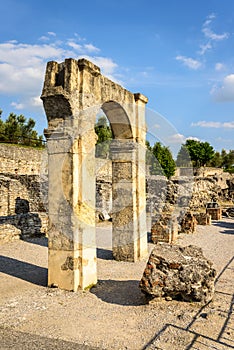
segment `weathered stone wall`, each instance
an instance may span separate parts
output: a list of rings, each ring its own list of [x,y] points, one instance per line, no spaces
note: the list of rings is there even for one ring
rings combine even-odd
[[[213,176],[219,176],[226,173],[224,173],[222,168],[208,167],[199,167],[201,168],[196,168],[194,172],[196,176],[202,177]]]
[[[9,216],[0,216],[0,244],[15,240],[16,239],[25,239],[29,237],[33,237],[42,235],[42,234],[46,235],[48,227],[48,217],[46,213],[35,213],[29,212],[31,213],[20,214]]]
[[[40,192],[41,184],[39,175],[22,175],[4,174],[0,174],[0,199],[1,197],[0,206],[0,216],[6,216],[15,214],[15,208],[17,196],[29,202],[30,211],[35,212],[45,212],[46,210],[44,202]]]
[[[46,214],[47,176],[41,177],[40,173],[42,169],[42,161],[46,164],[47,156],[46,150],[41,150],[30,148],[26,148],[10,145],[0,144],[0,216],[5,217],[9,216],[14,218],[15,214],[16,197],[29,201],[29,207],[30,213],[39,213],[40,217]],[[166,211],[174,206],[181,208],[189,208],[195,211],[205,208],[207,202],[216,201],[223,203],[229,202],[234,204],[234,176],[227,173],[223,173],[222,169],[216,169],[215,175],[205,177],[197,176],[191,179],[190,177],[174,177],[170,182],[164,176],[148,176],[146,181],[147,199],[147,212],[153,217],[159,213]],[[111,215],[112,203],[112,162],[107,159],[102,159],[96,158],[96,208],[97,212],[107,211]],[[5,241],[9,238],[10,240],[20,236],[21,232],[14,224],[14,219],[12,225],[10,221],[0,226],[1,234]],[[47,219],[44,219],[42,226],[44,227],[41,231],[46,232]],[[44,197],[41,191],[42,188],[44,192]]]
[[[13,145],[0,144],[0,243],[5,242],[41,233],[46,234],[47,232],[48,220],[46,211],[47,176],[41,176],[42,165],[46,167],[47,150],[41,150]],[[19,211],[19,202],[27,204],[27,211]]]
[[[112,163],[109,159],[104,159],[96,158],[95,163],[96,161],[96,210],[97,218],[99,213],[101,213],[105,211],[110,214],[111,214],[112,208]]]
[[[42,157],[46,154],[46,150],[37,149],[33,148],[25,147],[21,147],[16,145],[12,145],[0,144],[0,173],[14,174],[23,175],[36,175],[40,174],[41,165]]]

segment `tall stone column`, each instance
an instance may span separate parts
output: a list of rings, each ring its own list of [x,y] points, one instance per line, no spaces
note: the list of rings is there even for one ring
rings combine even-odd
[[[145,207],[139,207],[139,189],[138,177],[140,170],[139,165],[137,161],[138,157],[138,145],[134,142],[123,140],[113,140],[111,146],[112,168],[112,200],[113,206],[112,210],[113,214],[112,243],[113,255],[116,260],[127,261],[136,261],[146,256],[147,252],[147,238],[146,225],[144,230],[140,230],[144,227],[139,227],[139,220],[145,219],[144,210],[145,212]]]
[[[145,146],[146,135],[145,107],[149,99],[143,95],[139,93],[134,93],[135,103],[136,127],[136,138],[137,142],[136,153],[136,163],[137,167],[136,178],[136,183],[137,189],[136,194],[137,212],[138,252],[139,258],[141,258],[148,254],[147,237],[146,211],[146,167],[145,163],[146,151],[146,144]]]
[[[64,133],[54,133],[47,139],[48,147],[49,167],[48,171],[49,175],[49,221],[48,246],[49,250],[48,255],[48,286],[57,286],[62,289],[75,291],[89,287],[97,282],[96,261],[95,215],[95,183],[93,179],[95,176],[95,164],[94,151],[95,137],[91,132],[83,137],[72,138],[74,136]]]

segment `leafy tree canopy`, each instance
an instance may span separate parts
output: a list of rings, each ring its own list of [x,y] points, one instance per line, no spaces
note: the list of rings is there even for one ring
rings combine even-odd
[[[95,125],[95,132],[98,137],[96,149],[96,157],[104,158],[108,158],[109,154],[109,151],[110,143],[113,137],[111,128],[110,127],[107,119],[104,115],[99,117],[97,122]]]
[[[188,150],[193,166],[198,167],[207,165],[211,160],[214,156],[215,152],[212,146],[207,142],[203,142],[191,139],[190,139],[186,141],[186,143],[182,146],[184,147]],[[179,162],[180,158],[179,160],[177,156],[177,159]]]
[[[146,145],[147,149],[146,154],[146,163],[149,165],[150,169],[150,173],[156,175],[163,175],[169,178],[175,174],[176,165],[171,152],[169,148],[165,146],[161,145],[161,143],[160,142],[156,142],[152,148],[147,140]]]
[[[43,147],[43,136],[38,134],[36,130],[34,130],[36,123],[32,118],[26,119],[25,115],[17,115],[11,112],[5,121],[1,120],[2,110],[0,110],[0,142],[10,143],[24,145],[28,146]]]

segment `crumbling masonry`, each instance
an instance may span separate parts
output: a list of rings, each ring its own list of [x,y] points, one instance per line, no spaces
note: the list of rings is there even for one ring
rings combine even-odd
[[[96,136],[94,128],[97,113],[101,108],[109,119],[114,137],[111,147],[112,168],[113,218],[113,255],[115,259],[125,261],[135,261],[147,255],[147,237],[145,204],[146,200],[145,191],[145,105],[148,99],[140,94],[133,94],[101,75],[99,67],[84,59],[76,60],[67,58],[64,63],[49,62],[47,66],[43,91],[41,96],[48,121],[48,127],[45,131],[48,146],[49,198],[49,243],[48,286],[55,285],[63,289],[70,290],[84,289],[97,283],[96,260],[95,223],[95,150]]]

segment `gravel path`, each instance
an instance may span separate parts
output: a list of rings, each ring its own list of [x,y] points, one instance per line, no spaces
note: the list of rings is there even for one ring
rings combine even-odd
[[[169,350],[208,349],[233,349],[234,345],[233,279],[234,263],[234,219],[224,219],[210,226],[198,226],[197,233],[190,235],[180,235],[178,244],[185,245],[193,244],[202,247],[205,256],[213,261],[218,273],[215,296],[212,302],[203,307],[198,303],[189,303],[174,301],[146,305],[144,297],[138,286],[146,263],[145,261],[135,263],[117,262],[112,260],[111,247],[111,233],[110,226],[99,226],[97,230],[98,256],[98,285],[90,291],[73,293],[46,287],[47,271],[47,242],[45,238],[34,239],[29,242],[17,241],[0,246],[1,255],[0,262],[0,333],[1,341],[0,349],[47,349],[51,348],[62,349],[130,349],[136,350],[157,349]],[[149,244],[149,251],[153,246]]]

